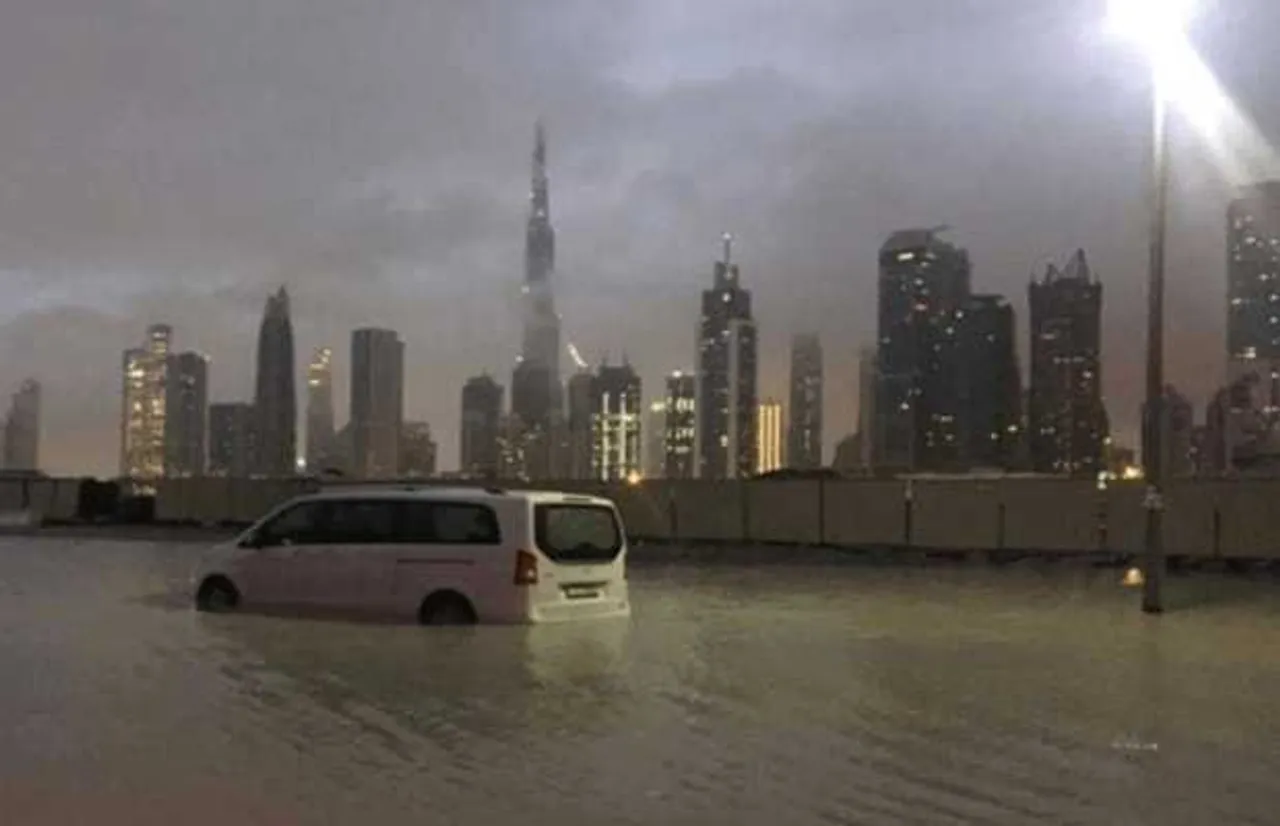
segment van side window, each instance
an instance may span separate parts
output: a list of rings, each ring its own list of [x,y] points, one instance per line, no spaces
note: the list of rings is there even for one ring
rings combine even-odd
[[[257,541],[264,546],[315,544],[322,539],[327,508],[324,502],[312,500],[298,503],[288,508],[260,527],[257,532]]]
[[[494,545],[501,543],[501,534],[496,516],[489,507],[467,503],[404,501],[400,534],[400,541],[429,544],[469,544]]]
[[[324,532],[324,544],[380,544],[398,541],[396,526],[396,502],[366,499],[330,500],[328,523]]]

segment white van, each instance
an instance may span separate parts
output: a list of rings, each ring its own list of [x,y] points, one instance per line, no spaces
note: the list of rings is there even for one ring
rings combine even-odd
[[[201,563],[192,581],[197,609],[223,612],[240,606],[329,610],[416,620],[425,624],[528,623],[629,615],[625,532],[614,504],[605,498],[559,493],[469,489],[366,487],[301,496],[276,509],[230,544],[216,550]]]

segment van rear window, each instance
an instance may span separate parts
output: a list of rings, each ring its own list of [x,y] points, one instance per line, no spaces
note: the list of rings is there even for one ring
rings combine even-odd
[[[598,563],[612,561],[622,549],[622,535],[613,508],[600,505],[541,504],[535,506],[535,537],[539,550],[555,562],[566,563]]]

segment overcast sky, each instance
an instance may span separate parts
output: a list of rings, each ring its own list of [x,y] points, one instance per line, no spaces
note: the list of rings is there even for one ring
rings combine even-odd
[[[345,421],[349,330],[359,326],[391,326],[406,339],[406,417],[430,421],[441,443],[441,467],[456,467],[459,390],[466,376],[489,369],[506,385],[520,338],[518,304],[533,120],[547,122],[559,258],[555,284],[566,334],[591,361],[628,355],[652,393],[667,370],[692,367],[699,291],[708,285],[721,231],[732,230],[762,333],[763,394],[784,396],[789,335],[819,331],[828,357],[828,445],[856,428],[856,349],[874,340],[876,248],[894,228],[952,224],[951,239],[972,251],[975,289],[1011,295],[1025,351],[1025,287],[1031,272],[1084,246],[1106,287],[1105,388],[1117,430],[1132,442],[1141,390],[1148,84],[1138,55],[1104,31],[1104,0],[92,0],[6,0],[0,10],[0,389],[7,393],[29,374],[45,383],[44,465],[54,473],[117,471],[121,351],[139,341],[148,322],[172,323],[178,347],[210,354],[213,401],[250,397],[256,329],[267,293],[283,283],[291,291],[300,372],[313,346],[337,349],[338,421]],[[1226,165],[1182,122],[1177,126],[1170,284],[1170,378],[1201,403],[1223,374],[1224,212],[1231,185],[1277,170]],[[1200,48],[1262,135],[1280,136],[1280,2],[1219,0],[1196,25]]]

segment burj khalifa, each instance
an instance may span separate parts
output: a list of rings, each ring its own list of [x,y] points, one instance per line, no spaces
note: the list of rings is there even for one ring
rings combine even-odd
[[[522,352],[512,378],[512,415],[520,436],[522,474],[529,478],[551,478],[560,470],[557,455],[559,421],[562,417],[563,391],[560,376],[560,319],[556,311],[551,279],[555,268],[555,235],[550,219],[550,205],[545,132],[540,122],[536,125],[529,213],[526,237],[522,316],[523,330]]]

